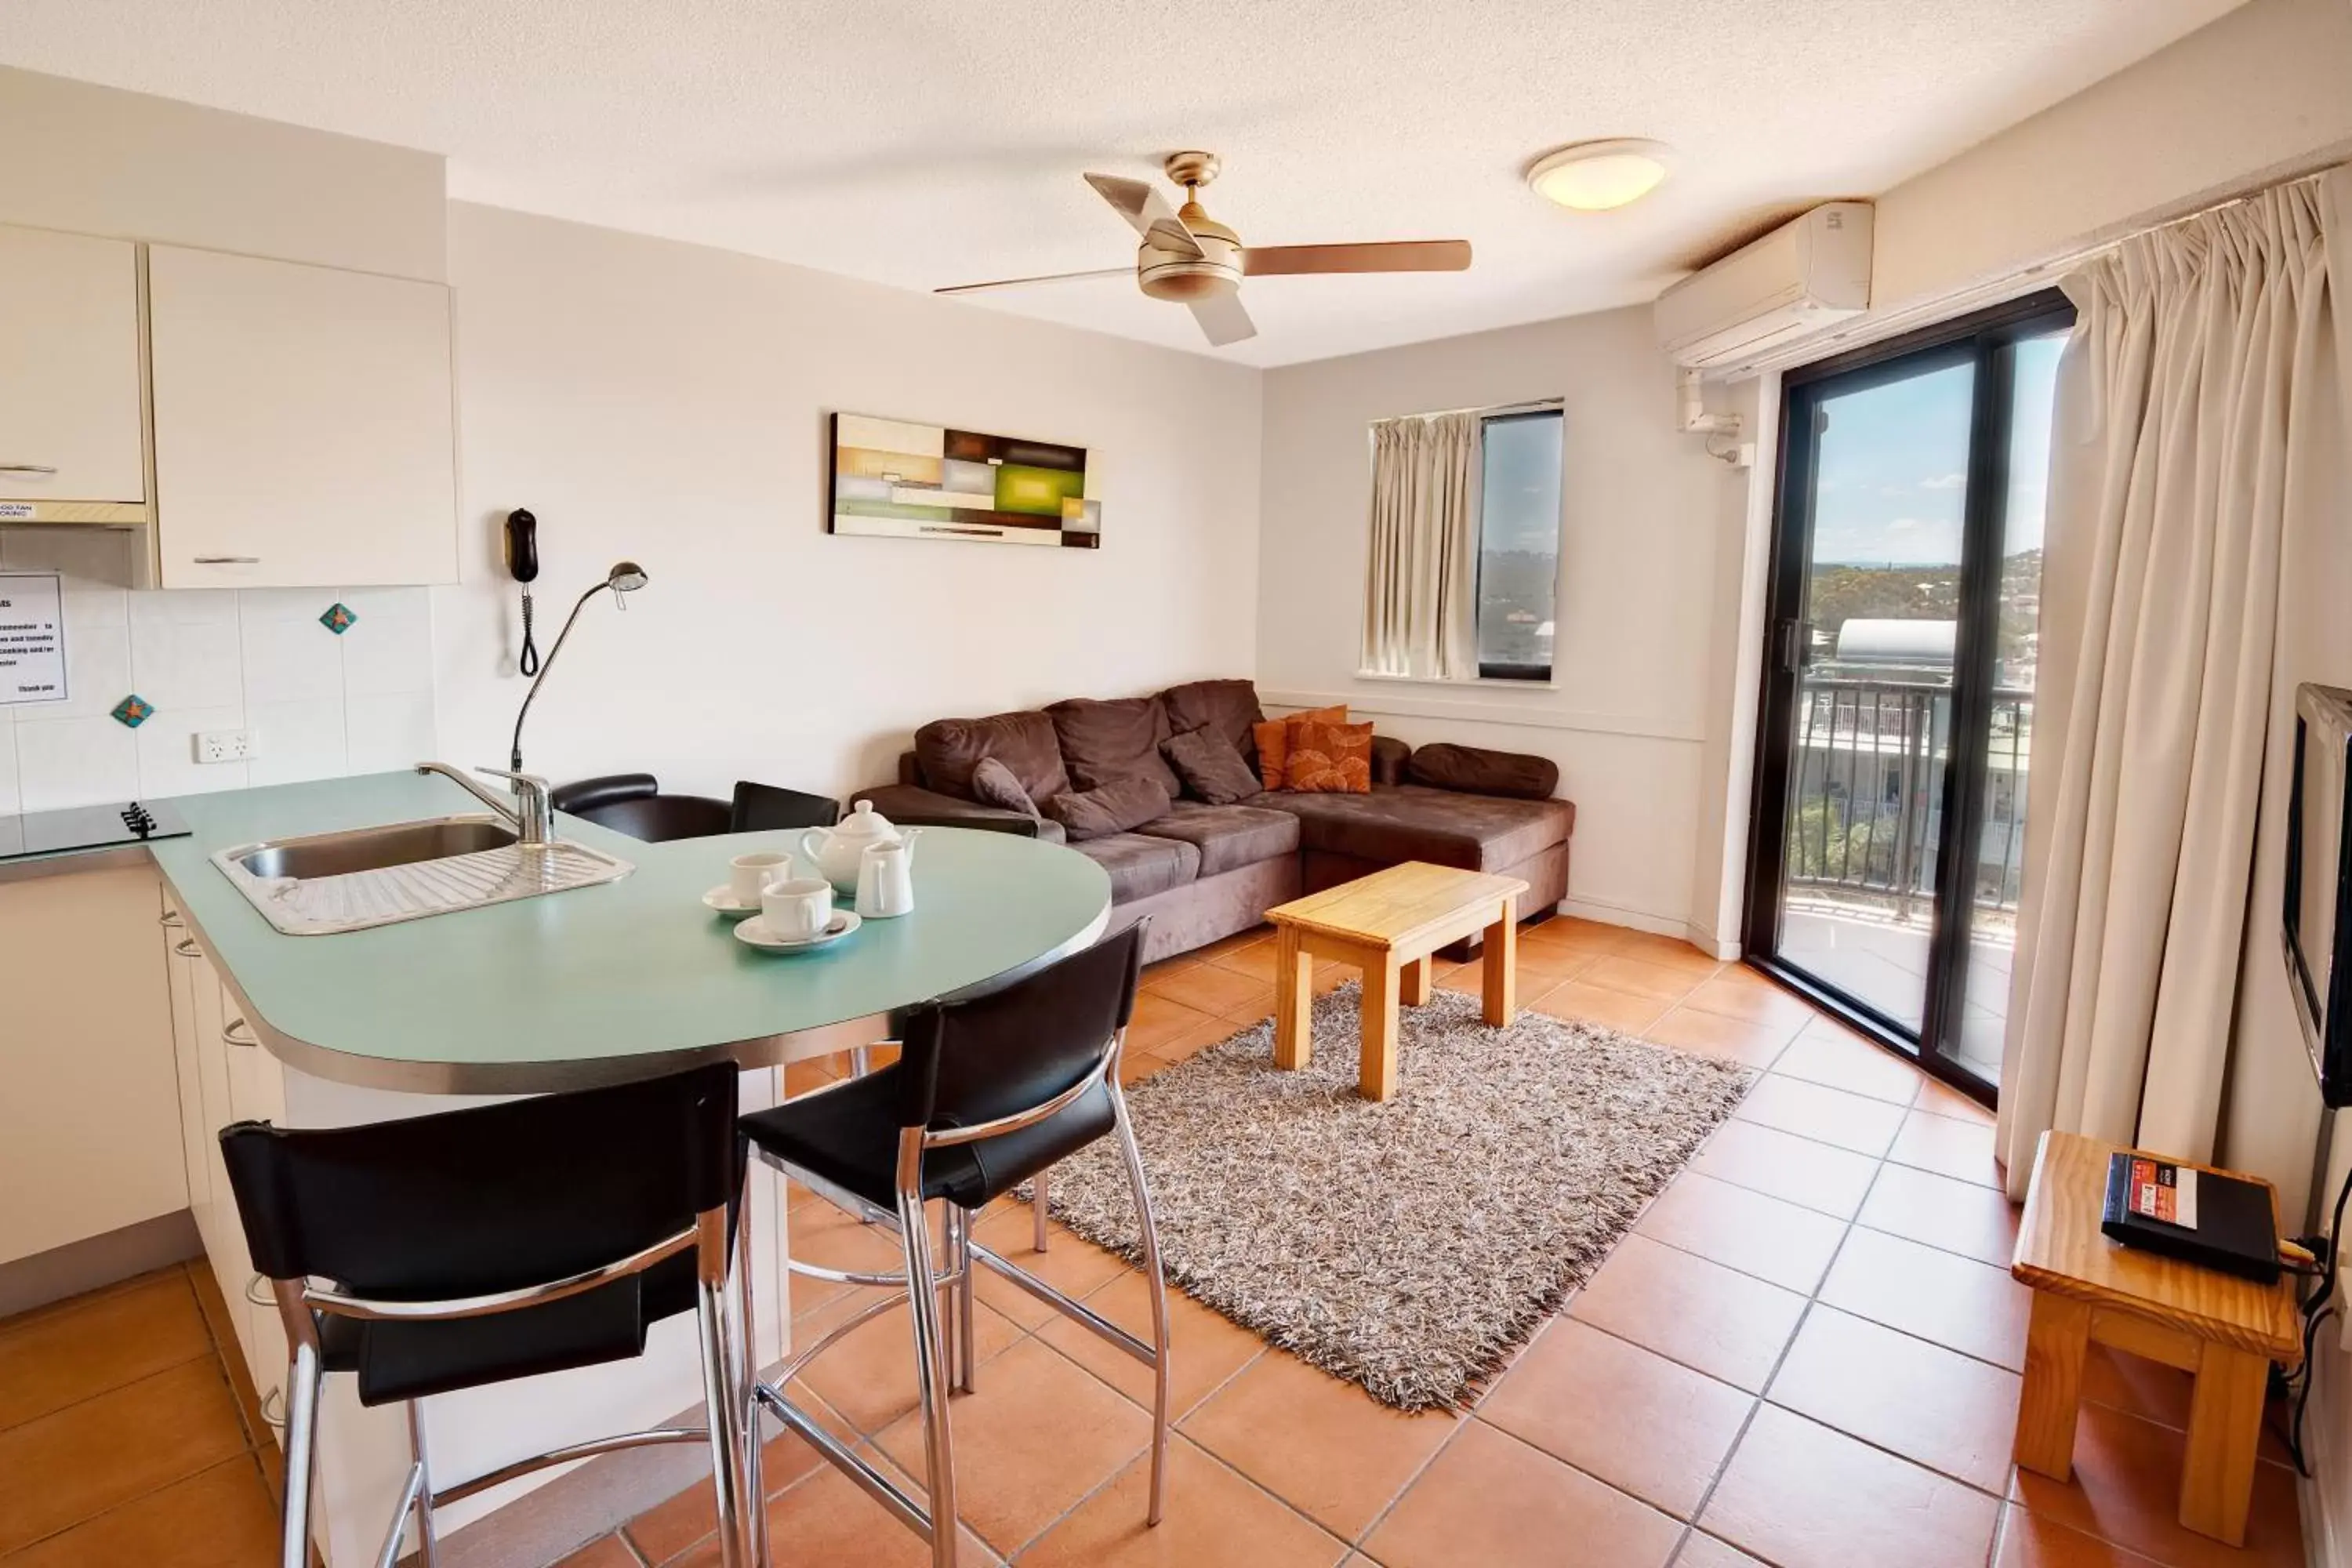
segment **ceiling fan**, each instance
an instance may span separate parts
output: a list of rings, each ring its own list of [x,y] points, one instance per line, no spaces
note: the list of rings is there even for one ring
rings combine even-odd
[[[1132,271],[1146,296],[1186,304],[1211,343],[1221,346],[1255,336],[1256,330],[1237,296],[1243,277],[1275,274],[1459,271],[1471,265],[1471,245],[1463,239],[1244,247],[1235,231],[1210,218],[1198,201],[1198,192],[1217,175],[1222,161],[1213,153],[1192,151],[1171,154],[1162,165],[1169,179],[1185,190],[1182,206],[1172,211],[1159,192],[1146,182],[1089,173],[1083,177],[1142,237]],[[1079,279],[1124,275],[1130,269],[1119,268],[1003,279],[938,289],[939,294],[958,294]]]

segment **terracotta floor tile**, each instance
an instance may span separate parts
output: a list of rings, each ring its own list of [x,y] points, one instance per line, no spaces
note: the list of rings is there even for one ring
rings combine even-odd
[[[205,1356],[0,1432],[0,1556],[123,1503],[210,1468],[246,1451],[246,1436],[222,1369],[215,1358]]]
[[[1916,1110],[1906,1118],[1888,1153],[1889,1160],[1982,1185],[1998,1188],[2004,1184],[2003,1172],[1994,1158],[1994,1130],[1992,1125],[1962,1121]]]
[[[1799,1026],[1818,1016],[1807,1003],[1751,972],[1730,966],[1701,984],[1688,998],[1688,1005],[1755,1023],[1791,1023]]]
[[[910,1331],[905,1308],[880,1314],[816,1356],[794,1385],[806,1387],[865,1434],[875,1434],[917,1406],[919,1395]],[[1025,1331],[983,1300],[974,1306],[980,1349],[979,1383],[985,1387],[992,1359],[1004,1352]],[[811,1342],[842,1319],[879,1297],[879,1292],[857,1288],[854,1300],[844,1298],[812,1317],[795,1321],[796,1343]]]
[[[8,1428],[192,1359],[211,1356],[213,1342],[185,1272],[176,1268],[143,1278],[131,1289],[101,1292],[71,1304],[69,1311],[43,1313],[30,1321],[0,1322],[0,1429]]]
[[[1203,945],[1184,955],[1197,961],[1205,962],[1244,949],[1270,939],[1275,934],[1273,926],[1262,923]]]
[[[242,1568],[277,1559],[279,1535],[278,1509],[251,1457],[240,1454],[48,1538],[7,1559],[9,1568],[95,1568],[110,1564],[170,1564],[173,1568]]]
[[[1563,1544],[1574,1542],[1573,1561],[1601,1568],[1664,1568],[1683,1532],[1675,1520],[1491,1427],[1473,1420],[1447,1446],[1365,1542],[1365,1551],[1389,1568],[1454,1568],[1473,1563],[1484,1568],[1550,1568],[1564,1562]]]
[[[1253,1005],[1264,998],[1269,1006],[1273,988],[1268,982],[1205,963],[1152,983],[1147,989],[1151,993],[1208,1016],[1226,1016],[1238,1008]]]
[[[1677,1002],[1693,992],[1712,972],[1712,967],[1696,972],[1682,966],[1647,962],[1641,958],[1620,953],[1603,957],[1583,970],[1579,978],[1589,984],[1643,996]]]
[[[1716,1538],[1695,1531],[1686,1539],[1674,1568],[1766,1568],[1759,1561]]]
[[[820,1200],[791,1209],[788,1218],[788,1250],[793,1259],[835,1269],[864,1271],[895,1271],[902,1266],[902,1255],[895,1231],[881,1226],[867,1226],[829,1202]],[[796,1321],[827,1307],[850,1294],[865,1294],[858,1287],[793,1274],[788,1280],[793,1315]]]
[[[1707,1374],[1751,1392],[1761,1392],[1805,1307],[1802,1298],[1765,1282],[1637,1235],[1629,1235],[1570,1304],[1570,1315]]]
[[[1820,1300],[1841,1310],[2016,1371],[2021,1371],[2031,1292],[2004,1269],[1858,1226],[1849,1236],[1821,1291]]]
[[[1335,1533],[1352,1541],[1371,1522],[1454,1430],[1462,1418],[1445,1411],[1408,1415],[1380,1405],[1359,1388],[1278,1351],[1260,1357],[1184,1421],[1186,1435]]]
[[[1980,1568],[1990,1552],[2000,1506],[1995,1499],[1768,1404],[1759,1409],[1708,1502],[1700,1521],[1707,1531],[1770,1563],[1812,1568]]]
[[[1890,1162],[1883,1167],[1861,1213],[1861,1224],[2007,1268],[2014,1253],[2020,1210],[1999,1191]]]
[[[2154,1561],[2012,1505],[2005,1510],[2001,1541],[1994,1559],[1994,1568],[2161,1568]]]
[[[1949,1118],[1990,1126],[1997,1120],[1993,1111],[1969,1096],[1929,1077],[1923,1084],[1916,1108]]]
[[[608,1535],[596,1541],[562,1559],[555,1568],[639,1568],[640,1560],[618,1535]]]
[[[1825,1307],[1816,1306],[1807,1318],[1767,1395],[1772,1402],[1998,1496],[2005,1489],[2021,1379],[2013,1373]]]
[[[1128,1032],[1127,1046],[1133,1050],[1152,1051],[1162,1043],[1210,1021],[1213,1014],[1171,998],[1148,986],[1139,993]]]
[[[1166,1290],[1170,1313],[1171,1419],[1178,1419],[1267,1348],[1259,1337],[1197,1302],[1171,1283]],[[1038,1332],[1050,1344],[1149,1410],[1154,1394],[1153,1371],[1076,1321],[1058,1315]],[[1146,1274],[1129,1268],[1085,1300],[1086,1306],[1149,1343],[1152,1331]]]
[[[782,1568],[928,1568],[932,1560],[929,1546],[870,1499],[843,1473],[828,1464],[768,1503],[771,1563]],[[959,1561],[971,1568],[990,1568],[1001,1560],[968,1526],[961,1533]],[[718,1568],[720,1559],[715,1535],[663,1568]],[[883,1459],[882,1468],[914,1495],[920,1495],[920,1484]],[[863,1450],[870,1461],[878,1458],[870,1450]]]
[[[1740,1119],[1829,1143],[1875,1158],[1884,1155],[1906,1116],[1903,1108],[1772,1072],[1759,1080],[1734,1113]]]
[[[1034,1228],[1030,1208],[1024,1205],[983,1218],[973,1229],[974,1238],[1007,1261],[1079,1300],[1129,1268],[1123,1259],[1082,1239],[1057,1223],[1050,1227],[1048,1250],[1041,1254],[1033,1249]],[[1061,1317],[1055,1310],[983,1267],[976,1283],[979,1299],[1024,1329],[1033,1329]]]
[[[1624,956],[1650,963],[1677,968],[1704,980],[1721,971],[1724,963],[1681,938],[1627,929],[1618,942],[1616,951]]]
[[[647,1563],[660,1564],[677,1556],[716,1530],[714,1496],[707,1474],[662,1503],[628,1521],[624,1531]],[[771,1498],[803,1479],[825,1462],[798,1434],[783,1433],[769,1438],[762,1447],[761,1489]],[[822,1426],[853,1444],[859,1435],[847,1419],[813,1398],[805,1388],[796,1384],[792,1391],[796,1402],[813,1409]]]
[[[1346,1555],[1349,1547],[1181,1437],[1172,1440],[1168,1458],[1164,1517],[1156,1528],[1146,1523],[1150,1468],[1148,1453],[1133,1461],[1110,1486],[1095,1494],[1021,1555],[1024,1568],[1328,1568]]]
[[[1910,1106],[1927,1079],[1917,1068],[1890,1051],[1826,1020],[1818,1019],[1802,1029],[1774,1065],[1774,1072],[1896,1104]]]
[[[1520,954],[1541,953],[1547,965],[1556,967],[1572,964],[1585,966],[1618,952],[1613,939],[1584,935],[1580,932],[1552,935],[1552,925],[1522,930],[1518,944]]]
[[[1583,946],[1522,942],[1518,946],[1517,968],[1521,991],[1529,994],[1581,975],[1611,955]],[[1455,972],[1477,975],[1479,965],[1472,964]]]
[[[1686,1173],[1657,1197],[1637,1224],[1638,1233],[1808,1296],[1819,1283],[1844,1234],[1844,1223],[1810,1209],[1696,1173]]]
[[[1754,1405],[1753,1396],[1571,1318],[1559,1318],[1546,1327],[1479,1407],[1479,1417],[1583,1471],[1683,1519],[1692,1515]]]
[[[1161,1064],[1172,1066],[1231,1037],[1248,1026],[1233,1018],[1212,1018],[1160,1044],[1150,1054]]]
[[[1657,1021],[1670,1004],[1664,999],[1644,997],[1570,979],[1530,1002],[1522,997],[1522,1004],[1554,1016],[1593,1023],[1638,1036]]]
[[[1271,937],[1265,937],[1218,954],[1207,961],[1216,966],[1271,985],[1276,979],[1276,944]]]
[[[1769,1068],[1787,1047],[1795,1031],[1788,1023],[1753,1023],[1679,1005],[1658,1020],[1643,1036],[1654,1043],[1687,1051],[1727,1058],[1759,1070]]]
[[[951,1401],[954,1460],[961,1519],[1000,1554],[1009,1555],[1034,1538],[1149,1446],[1151,1424],[1143,1411],[1043,1342],[1029,1338],[982,1368],[976,1393]],[[911,1415],[883,1432],[877,1443],[899,1467],[919,1474],[926,1461],[920,1417]]]
[[[1693,1162],[1690,1170],[1850,1221],[1860,1210],[1881,1168],[1878,1163],[1852,1152],[1735,1118],[1718,1127]]]
[[[2094,1342],[2086,1352],[2083,1397],[2177,1429],[2186,1429],[2193,1390],[2193,1378],[2188,1373]],[[2259,1453],[2274,1463],[2291,1463],[2291,1456],[2280,1434],[2291,1419],[2291,1409],[2284,1399],[2273,1403],[2263,1430]]]
[[[2077,1416],[2074,1479],[2065,1485],[2026,1471],[2015,1471],[2011,1496],[2033,1513],[2155,1559],[2168,1568],[2286,1568],[2305,1563],[2294,1474],[2284,1465],[2257,1463],[2245,1546],[2238,1550],[2186,1530],[2178,1523],[2179,1483],[2186,1449],[2185,1434],[2103,1405],[2085,1403]]]

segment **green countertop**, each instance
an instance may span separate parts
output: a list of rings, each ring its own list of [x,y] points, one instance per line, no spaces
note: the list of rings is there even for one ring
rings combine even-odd
[[[1003,834],[926,829],[913,852],[917,910],[902,919],[868,921],[851,938],[823,951],[786,956],[751,951],[698,900],[725,879],[733,854],[793,847],[797,831],[646,844],[562,815],[557,832],[634,863],[635,872],[617,882],[343,934],[298,937],[278,933],[208,859],[215,852],[255,841],[483,810],[480,803],[446,780],[404,772],[176,798],[193,834],[149,846],[207,953],[242,999],[263,1040],[289,1064],[321,1077],[373,1087],[429,1092],[516,1093],[587,1087],[726,1057],[753,1067],[783,1059],[792,1036],[859,1019],[997,977],[1092,940],[1109,910],[1109,879],[1091,859],[1061,847]]]

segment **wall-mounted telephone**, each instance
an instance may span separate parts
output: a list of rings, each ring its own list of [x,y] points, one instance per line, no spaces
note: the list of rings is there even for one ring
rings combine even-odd
[[[537,675],[541,658],[532,637],[533,602],[530,585],[539,574],[539,558],[536,539],[537,519],[529,510],[518,509],[508,514],[504,534],[506,565],[509,574],[521,587],[522,643],[517,668],[525,678]]]

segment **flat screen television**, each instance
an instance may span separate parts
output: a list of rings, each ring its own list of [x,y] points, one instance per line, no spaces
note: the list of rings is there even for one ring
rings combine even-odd
[[[2347,777],[2352,775],[2352,691],[2305,682],[2297,690],[2284,894],[2283,931],[2291,987],[2327,1107],[2352,1105],[2352,818]]]

